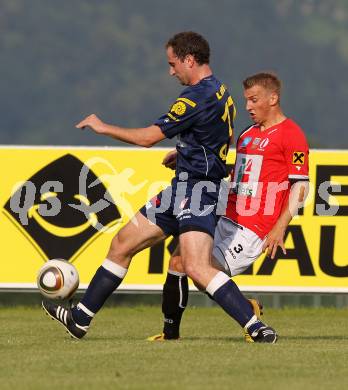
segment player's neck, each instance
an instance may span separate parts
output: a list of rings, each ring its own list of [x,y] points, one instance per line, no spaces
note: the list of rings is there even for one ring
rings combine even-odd
[[[267,130],[272,127],[282,122],[286,119],[286,116],[280,111],[266,119],[261,125],[260,123],[260,130],[263,131]]]
[[[204,64],[196,68],[196,70],[192,76],[191,80],[189,85],[193,85],[197,84],[203,79],[207,77],[212,75],[212,71],[209,65]]]

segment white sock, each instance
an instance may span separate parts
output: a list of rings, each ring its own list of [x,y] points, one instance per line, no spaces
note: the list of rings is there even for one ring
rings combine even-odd
[[[102,262],[102,267],[121,279],[123,279],[125,276],[128,270],[128,269],[123,267],[108,259],[105,259],[103,263]]]

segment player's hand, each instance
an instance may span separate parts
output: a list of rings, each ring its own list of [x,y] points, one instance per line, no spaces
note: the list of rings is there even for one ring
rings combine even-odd
[[[162,166],[163,165],[167,168],[174,170],[176,167],[177,151],[175,150],[168,152],[167,154],[164,158],[162,162]]]
[[[273,259],[274,259],[278,247],[280,247],[285,255],[286,255],[286,250],[284,244],[284,240],[285,228],[275,225],[272,230],[271,230],[267,236],[262,248],[263,253],[264,252]]]
[[[82,121],[78,123],[75,127],[80,129],[84,129],[88,127],[95,131],[95,132],[99,134],[103,134],[104,132],[104,122],[103,122],[94,114],[92,114],[83,119]]]

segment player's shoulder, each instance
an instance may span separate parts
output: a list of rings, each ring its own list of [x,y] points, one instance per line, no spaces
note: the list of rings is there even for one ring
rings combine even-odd
[[[191,86],[186,87],[182,92],[180,97],[192,98],[190,99],[200,101],[208,99],[212,97],[216,98],[216,94],[223,88],[225,92],[227,89],[227,87],[213,75],[204,78],[197,83]]]
[[[305,134],[303,130],[293,119],[287,118],[282,124],[281,128],[282,130],[282,143],[285,148],[288,148],[294,146],[303,148],[308,149],[308,142]]]
[[[200,95],[198,90],[194,88],[196,86],[187,86],[180,94],[178,98],[179,99],[183,98],[195,100],[199,99],[199,95]]]
[[[307,139],[304,130],[293,120],[289,118],[285,119],[287,120],[284,120],[281,127],[282,131],[283,140],[287,143],[295,142],[297,143],[301,142],[307,144]]]
[[[284,134],[287,136],[293,134],[300,134],[301,136],[305,136],[305,134],[303,130],[300,126],[300,125],[296,123],[293,119],[290,118],[286,118],[282,123],[282,127],[283,133]]]
[[[176,100],[172,106],[171,111],[172,111],[179,115],[183,115],[185,113],[190,112],[195,109],[196,109],[200,102],[201,98],[197,92],[193,91],[191,86],[189,86],[184,89],[176,99]]]

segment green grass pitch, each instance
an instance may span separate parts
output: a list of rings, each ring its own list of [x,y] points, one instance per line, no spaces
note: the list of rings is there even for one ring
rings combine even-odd
[[[278,330],[280,337],[277,345],[248,344],[243,341],[241,330],[218,307],[204,308],[188,308],[184,316],[181,341],[161,342],[148,342],[144,338],[159,332],[161,328],[160,308],[152,306],[139,306],[128,308],[122,307],[106,308],[99,313],[85,339],[78,341],[70,339],[61,325],[47,317],[39,307],[0,308],[0,389],[162,389],[237,389],[305,389],[328,390],[348,388],[348,309],[295,309],[267,310],[264,320]]]

